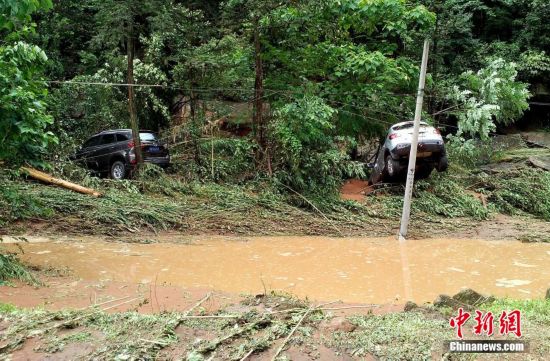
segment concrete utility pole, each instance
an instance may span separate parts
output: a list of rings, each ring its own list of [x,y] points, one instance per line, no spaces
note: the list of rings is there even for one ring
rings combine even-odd
[[[416,163],[418,141],[420,124],[423,103],[425,82],[426,76],[430,42],[427,38],[424,43],[422,60],[416,106],[414,122],[413,138],[412,139],[409,160],[406,187],[404,198],[403,209],[399,234],[399,241],[405,241],[408,229],[410,215],[412,194],[413,188]]]

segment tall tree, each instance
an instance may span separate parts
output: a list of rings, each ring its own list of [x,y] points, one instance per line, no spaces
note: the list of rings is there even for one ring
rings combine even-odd
[[[239,28],[248,32],[252,39],[254,59],[255,80],[254,85],[254,104],[253,121],[254,129],[259,148],[262,152],[266,152],[266,119],[264,113],[264,65],[262,45],[262,38],[267,35],[273,23],[273,17],[277,17],[278,10],[290,6],[298,2],[291,0],[231,0],[226,3],[227,20],[230,22],[239,22],[238,26],[228,26],[231,28]],[[266,160],[269,162],[269,155]]]
[[[32,31],[31,16],[36,11],[50,8],[52,4],[49,0],[0,1],[0,69],[0,162],[42,164],[42,158],[47,145],[57,140],[51,132],[46,132],[46,128],[54,120],[46,113],[45,100],[47,93],[47,88],[43,78],[44,67],[47,61],[47,57],[43,50],[37,46],[28,44],[24,39]]]
[[[141,143],[139,135],[139,129],[140,129],[135,101],[134,78],[134,61],[136,50],[136,43],[139,38],[146,30],[149,24],[149,20],[156,13],[159,3],[155,0],[150,0],[137,2],[132,0],[101,0],[96,2],[97,11],[96,15],[97,29],[97,34],[94,40],[99,48],[114,50],[125,48],[127,59],[128,109],[137,163],[141,164],[143,161],[141,150]]]

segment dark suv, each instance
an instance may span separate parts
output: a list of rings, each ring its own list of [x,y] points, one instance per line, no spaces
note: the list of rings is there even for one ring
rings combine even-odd
[[[117,130],[107,130],[93,136],[85,142],[83,146],[79,149],[72,158],[88,168],[103,175],[107,175],[111,178],[116,179],[122,179],[128,176],[133,169],[136,163],[136,159],[131,129],[121,129]],[[152,163],[165,168],[170,165],[170,156],[167,147],[161,143],[157,136],[154,132],[146,131],[140,131],[140,139],[143,158],[144,162]]]

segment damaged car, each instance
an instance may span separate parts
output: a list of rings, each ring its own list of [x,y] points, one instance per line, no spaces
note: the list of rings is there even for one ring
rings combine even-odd
[[[371,165],[372,171],[369,180],[370,184],[384,183],[400,181],[404,180],[406,177],[412,140],[414,127],[414,121],[408,121],[395,124],[390,127],[384,139],[382,140],[377,153],[375,162]],[[420,122],[415,175],[415,179],[423,179],[428,177],[435,168],[439,172],[447,171],[448,166],[448,159],[446,153],[444,140],[439,130],[425,122]]]

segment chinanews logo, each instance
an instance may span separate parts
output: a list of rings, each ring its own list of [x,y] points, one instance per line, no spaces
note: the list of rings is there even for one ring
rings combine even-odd
[[[464,340],[465,334],[475,336],[483,336],[488,337],[497,336],[501,338],[511,336],[517,339],[522,337],[521,310],[503,311],[499,315],[495,315],[491,312],[484,312],[476,310],[473,319],[475,323],[472,328],[468,328],[467,323],[472,318],[472,314],[459,307],[457,317],[451,317],[449,321],[449,326],[455,329],[458,340],[446,341],[444,346],[447,351],[453,353],[523,353],[528,352],[528,342],[521,340],[498,339],[490,340],[486,339]],[[495,324],[498,320],[498,329],[495,329]]]

